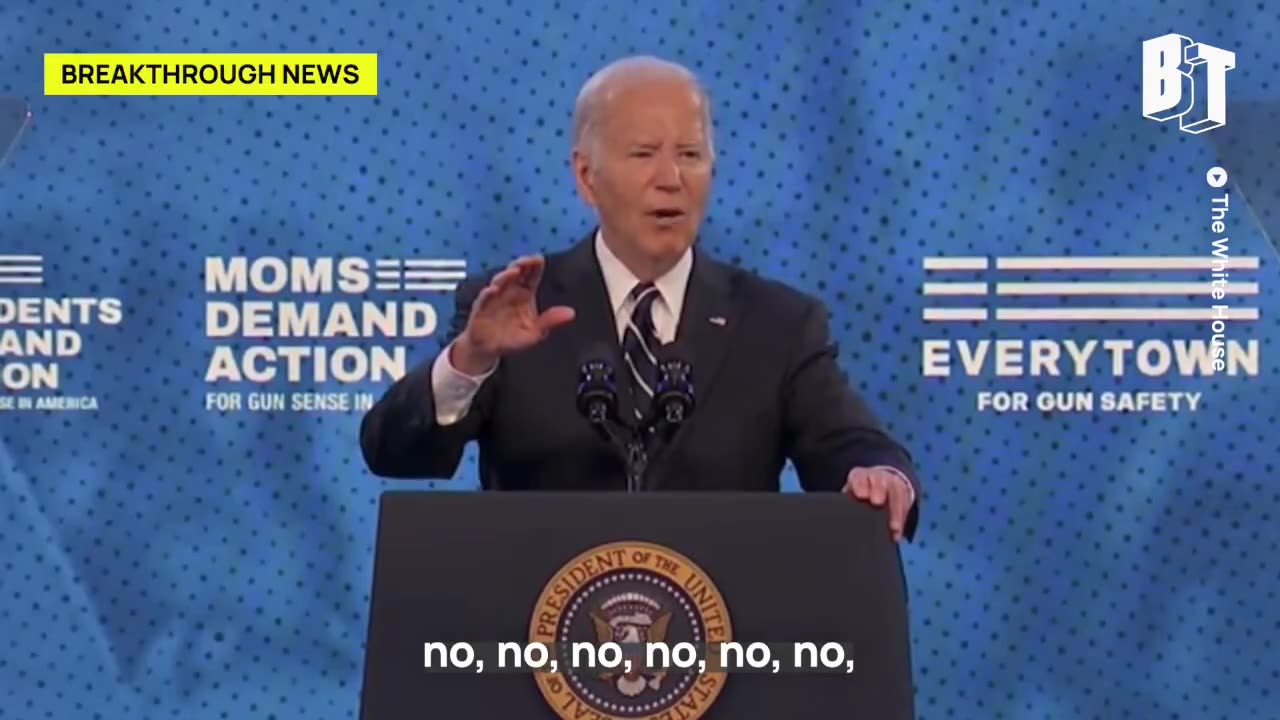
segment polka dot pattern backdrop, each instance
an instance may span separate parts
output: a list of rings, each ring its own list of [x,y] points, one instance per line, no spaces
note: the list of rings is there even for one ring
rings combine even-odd
[[[920,718],[1209,718],[1273,716],[1277,704],[1280,478],[1276,252],[1264,230],[1280,216],[1276,38],[1280,23],[1261,3],[898,4],[672,3],[621,11],[607,4],[324,2],[16,2],[0,8],[0,92],[30,99],[35,121],[0,175],[0,253],[43,256],[41,296],[119,298],[124,321],[83,326],[83,353],[63,363],[63,385],[98,398],[97,412],[5,412],[0,419],[0,716],[20,718],[350,718],[357,707],[378,493],[390,487],[433,487],[371,478],[358,455],[358,414],[206,411],[204,376],[217,341],[206,337],[205,257],[242,255],[465,259],[472,271],[532,250],[563,248],[591,227],[567,170],[567,129],[574,93],[593,68],[625,53],[656,53],[696,67],[715,101],[718,166],[713,204],[702,241],[715,253],[811,292],[829,303],[842,364],[928,477],[920,540],[903,549],[910,575]],[[1110,356],[1099,351],[1088,376],[997,376],[992,359],[969,377],[956,348],[985,339],[1207,340],[1207,322],[925,322],[924,308],[1204,307],[1206,298],[923,296],[925,282],[1206,281],[1205,270],[1174,271],[925,270],[923,258],[1079,255],[1208,256],[1210,197],[1204,172],[1216,164],[1229,170],[1231,253],[1262,258],[1238,279],[1259,284],[1258,296],[1232,296],[1233,305],[1263,308],[1258,321],[1229,323],[1228,337],[1259,344],[1257,375],[1109,375]],[[43,52],[378,52],[381,84],[378,98],[43,98]],[[1140,41],[1173,31],[1238,53],[1227,98],[1253,124],[1194,136],[1140,115]],[[979,391],[1173,391],[1202,393],[1195,413],[978,412]],[[925,343],[951,341],[950,376],[924,375]],[[453,309],[449,293],[422,293],[443,317]],[[410,363],[431,358],[436,342],[413,343]],[[450,487],[475,487],[473,457]],[[0,298],[31,296],[31,289],[0,286]]]

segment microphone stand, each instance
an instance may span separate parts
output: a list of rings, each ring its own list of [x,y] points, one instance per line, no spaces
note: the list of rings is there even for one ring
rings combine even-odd
[[[601,403],[592,406],[589,419],[602,435],[607,438],[623,458],[626,469],[626,487],[628,492],[638,492],[642,486],[644,477],[648,464],[648,456],[641,433],[619,422],[612,422],[607,411],[607,405]]]
[[[638,447],[640,467],[638,490],[644,490],[644,475],[650,458],[659,458],[671,446],[675,433],[688,418],[694,407],[694,391],[689,363],[676,359],[667,359],[658,364],[659,375],[655,388],[651,417],[641,424],[634,441]],[[646,438],[652,438],[651,446],[646,445]]]
[[[627,492],[637,492],[641,489],[648,464],[648,456],[641,432],[617,419],[618,404],[616,383],[612,367],[601,359],[585,362],[581,367],[578,389],[578,407],[590,423],[617,451],[625,466]]]
[[[676,360],[659,363],[660,378],[654,398],[653,415],[636,426],[620,422],[617,417],[617,391],[612,368],[604,361],[596,360],[582,364],[578,389],[578,407],[592,425],[619,453],[625,464],[627,492],[639,492],[645,489],[645,480],[651,457],[651,449],[646,442],[648,437],[655,436],[654,458],[668,448],[673,433],[693,411],[694,401],[690,369],[687,363]]]
[[[647,470],[649,458],[640,433],[632,433],[632,437],[625,442],[625,455],[627,470],[627,486],[629,492],[639,492],[643,487],[645,474]]]

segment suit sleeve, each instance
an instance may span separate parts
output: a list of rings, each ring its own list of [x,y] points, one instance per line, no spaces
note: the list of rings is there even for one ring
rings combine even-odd
[[[500,381],[500,369],[480,387],[464,415],[448,425],[438,424],[431,372],[438,352],[432,359],[419,365],[395,383],[365,415],[360,426],[360,444],[365,463],[371,472],[382,477],[405,478],[449,479],[455,474],[467,443],[477,438],[486,422],[495,387]],[[466,281],[459,288],[456,295],[456,307],[440,352],[447,352],[448,347],[466,327],[472,303],[487,283],[488,275]]]
[[[783,400],[787,452],[796,468],[800,483],[806,491],[838,491],[843,488],[849,471],[855,467],[890,466],[897,469],[908,478],[917,495],[904,527],[906,537],[913,538],[923,495],[920,480],[909,453],[882,428],[865,401],[852,389],[837,362],[837,351],[830,339],[826,308],[819,303],[813,302],[807,304],[800,334],[791,349]]]

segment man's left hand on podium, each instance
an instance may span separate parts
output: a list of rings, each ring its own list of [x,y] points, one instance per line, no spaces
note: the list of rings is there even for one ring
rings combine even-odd
[[[909,480],[898,469],[888,466],[856,467],[850,470],[843,491],[849,495],[878,507],[888,506],[889,524],[894,541],[902,540],[907,516],[915,500],[915,492]]]

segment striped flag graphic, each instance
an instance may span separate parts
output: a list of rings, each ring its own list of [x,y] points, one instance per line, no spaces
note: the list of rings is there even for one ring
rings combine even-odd
[[[431,291],[447,292],[455,290],[460,282],[466,278],[466,259],[408,259],[387,258],[375,260],[375,290]]]
[[[923,266],[930,278],[921,287],[926,300],[922,319],[932,322],[965,321],[1160,321],[1259,320],[1260,314],[1255,301],[1260,292],[1259,283],[1247,276],[1261,265],[1257,256],[1237,256],[1224,259],[1208,256],[1081,256],[995,257],[924,257]],[[1142,271],[1149,275],[1178,279],[1098,280],[1098,273]],[[1013,303],[1025,299],[1062,299],[1061,307],[1025,307]],[[1158,299],[1204,297],[1203,304],[1169,307]],[[1212,295],[1215,288],[1210,272],[1226,272],[1227,280],[1217,285],[1226,298],[1216,300]],[[976,273],[984,276],[993,270],[998,279],[994,282],[973,279]],[[998,277],[1013,271],[1029,279],[1005,280]],[[1139,299],[1138,304],[1115,305],[1115,298]],[[938,298],[950,298],[961,304],[935,305]]]
[[[43,284],[43,260],[41,255],[0,255],[0,285],[8,286],[19,285],[32,285],[37,286]]]

